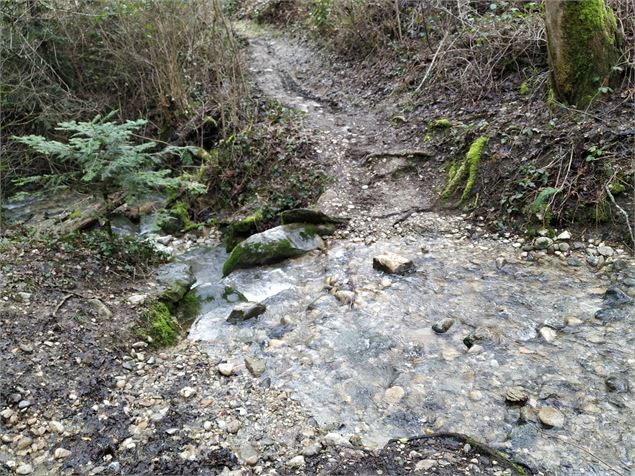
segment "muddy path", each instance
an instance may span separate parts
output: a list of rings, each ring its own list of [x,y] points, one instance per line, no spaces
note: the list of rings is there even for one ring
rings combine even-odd
[[[351,229],[358,236],[368,235],[372,229],[389,229],[394,223],[403,221],[412,214],[432,209],[436,200],[434,189],[439,183],[434,173],[437,169],[429,150],[409,147],[389,121],[395,112],[391,103],[375,103],[373,97],[362,97],[357,90],[348,92],[344,85],[336,84],[321,62],[319,54],[308,47],[283,39],[248,33],[250,70],[259,89],[285,106],[301,112],[303,125],[316,143],[320,160],[333,180],[318,204],[325,212],[352,217]]]

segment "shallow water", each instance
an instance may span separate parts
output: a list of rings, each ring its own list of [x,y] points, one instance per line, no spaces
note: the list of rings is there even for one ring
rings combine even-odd
[[[206,342],[209,353],[241,365],[245,356],[256,356],[267,361],[267,377],[273,387],[286,388],[311,412],[320,425],[347,435],[358,433],[368,446],[384,445],[390,438],[438,430],[464,432],[511,452],[521,460],[562,473],[605,474],[608,469],[593,454],[625,473],[632,463],[635,443],[631,429],[635,421],[632,393],[609,393],[604,379],[611,374],[632,380],[635,354],[632,314],[603,325],[593,314],[603,306],[602,294],[609,283],[601,283],[587,268],[564,268],[555,260],[542,264],[517,261],[510,250],[495,242],[466,243],[439,237],[424,240],[419,237],[371,244],[336,242],[325,252],[316,252],[278,265],[237,271],[222,280],[220,269],[226,254],[220,247],[195,249],[186,258],[195,268],[199,295],[208,299],[189,337]],[[523,385],[530,393],[529,407],[557,406],[567,418],[562,429],[545,429],[537,420],[519,424],[520,410],[505,403],[505,390],[512,385]],[[225,300],[228,287],[237,290],[250,300],[267,304],[266,314],[240,325],[224,322],[238,296]],[[409,276],[389,276],[372,268],[372,257],[388,249],[414,259],[418,270]],[[338,301],[324,283],[329,276],[337,277],[337,289],[355,291],[357,300],[353,306]],[[469,352],[462,339],[477,327],[487,327],[489,339],[480,343],[482,350]],[[436,335],[430,325],[447,316],[457,320],[446,334]],[[557,330],[557,338],[548,344],[537,331],[546,324]],[[506,255],[509,263],[498,269],[495,258]],[[565,325],[565,318],[576,317],[583,322],[574,326]],[[433,251],[424,255],[419,248],[423,244]]]

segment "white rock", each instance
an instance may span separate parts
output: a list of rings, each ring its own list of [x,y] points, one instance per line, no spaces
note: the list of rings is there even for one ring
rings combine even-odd
[[[19,466],[18,466],[15,472],[19,475],[27,475],[32,473],[33,471],[33,467],[29,464],[23,464]]]
[[[570,240],[571,238],[571,234],[567,231],[563,231],[563,232],[559,234],[556,238],[558,240]]]
[[[71,451],[68,450],[64,448],[57,448],[54,453],[55,460],[56,459],[64,459],[71,455]]]
[[[232,364],[230,363],[222,363],[217,366],[218,372],[225,376],[230,376],[234,373],[234,368]]]
[[[400,386],[394,386],[385,390],[384,395],[384,400],[390,405],[396,405],[404,397],[405,393],[404,389]]]
[[[296,456],[290,460],[289,459],[288,466],[291,468],[304,468],[305,466],[305,460],[303,456],[301,455],[297,455],[299,456]]]
[[[551,427],[562,427],[564,424],[565,418],[563,413],[559,410],[555,408],[551,407],[544,407],[539,410],[538,415],[541,422],[545,425]]]
[[[324,438],[324,443],[329,446],[339,446],[350,447],[352,446],[348,439],[342,435],[335,432],[326,434]]]
[[[180,390],[180,394],[185,398],[189,398],[196,394],[196,389],[195,389],[191,387],[185,387]]]
[[[128,302],[131,304],[136,305],[141,304],[147,299],[147,295],[145,294],[135,294],[128,297]]]
[[[553,328],[545,326],[540,329],[539,332],[543,339],[548,342],[552,342],[556,339],[557,335],[557,333]]]
[[[411,270],[414,268],[414,264],[411,260],[391,252],[386,252],[386,253],[373,257],[373,268],[392,274],[402,274]]]
[[[60,434],[64,432],[64,427],[60,422],[52,420],[48,424],[49,429],[51,432],[60,433]]]

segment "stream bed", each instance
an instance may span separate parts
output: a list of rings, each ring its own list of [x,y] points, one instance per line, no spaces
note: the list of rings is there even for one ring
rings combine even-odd
[[[437,431],[464,432],[535,466],[561,474],[605,474],[611,467],[626,474],[632,466],[635,446],[633,401],[628,382],[632,381],[635,346],[632,307],[625,307],[607,322],[594,317],[606,304],[603,296],[610,282],[601,282],[588,267],[570,268],[555,258],[532,262],[516,259],[517,251],[495,240],[459,241],[435,234],[388,239],[370,245],[345,240],[332,242],[328,248],[277,265],[237,271],[221,280],[221,267],[227,253],[219,246],[195,248],[182,257],[194,267],[197,291],[205,302],[200,316],[190,330],[190,339],[202,341],[210,354],[241,367],[246,356],[267,361],[261,384],[290,390],[323,429],[361,438],[362,444],[377,448],[392,438]],[[391,250],[414,260],[417,271],[403,276],[387,275],[372,268],[372,256]],[[237,325],[224,321],[241,298],[266,304],[268,310],[261,316]],[[558,409],[565,418],[561,427],[548,428],[536,415],[541,408]],[[529,398],[524,407],[506,402],[507,389],[522,385]],[[447,333],[437,334],[430,326],[448,317],[455,321]],[[469,350],[463,339],[476,331],[475,344]]]

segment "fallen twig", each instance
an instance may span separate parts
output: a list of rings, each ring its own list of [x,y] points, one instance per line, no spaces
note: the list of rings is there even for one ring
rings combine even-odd
[[[605,190],[611,202],[618,210],[624,217],[630,236],[633,247],[633,252],[635,255],[635,235],[632,227],[630,223],[629,214],[620,206],[616,202],[609,188],[608,183],[605,187]]]
[[[75,295],[71,294],[66,294],[56,306],[52,314],[52,317],[57,317],[57,313],[66,302],[67,301]]]

